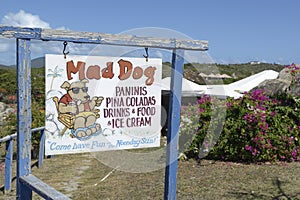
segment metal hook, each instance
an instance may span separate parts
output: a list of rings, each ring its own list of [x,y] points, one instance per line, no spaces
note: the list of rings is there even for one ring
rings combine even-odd
[[[148,47],[145,48],[146,55],[142,55],[146,58],[146,62],[148,62],[148,58],[149,56],[148,51]]]
[[[67,43],[65,40],[63,44],[64,46],[63,52],[64,56],[64,59],[66,59],[66,55],[69,54],[69,50],[68,52],[64,52],[66,51],[66,47],[68,43]]]

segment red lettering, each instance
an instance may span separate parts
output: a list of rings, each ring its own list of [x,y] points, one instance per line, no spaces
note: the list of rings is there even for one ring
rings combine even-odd
[[[86,75],[88,79],[94,79],[99,80],[100,78],[100,67],[97,65],[93,65],[95,66],[89,66],[87,70]]]
[[[124,80],[130,77],[132,69],[132,63],[128,61],[122,59],[118,61],[118,62],[120,69],[120,75],[118,76],[120,80]]]
[[[144,74],[147,78],[148,76],[148,78],[145,83],[147,84],[145,85],[149,85],[148,86],[153,84],[154,80],[154,78],[156,67],[149,67],[145,69]]]
[[[73,60],[69,61],[68,61],[66,66],[67,70],[67,74],[68,80],[70,80],[74,78],[71,75],[71,73],[75,74],[79,72],[79,79],[81,80],[85,79],[85,64],[87,63],[79,61],[77,62],[77,66],[75,67]]]
[[[102,70],[102,77],[104,78],[108,78],[112,79],[114,77],[113,68],[113,62],[108,62],[106,63],[107,67],[103,69]]]
[[[133,77],[134,79],[138,79],[142,77],[143,75],[143,69],[142,68],[137,66],[136,68],[135,66],[133,73]]]

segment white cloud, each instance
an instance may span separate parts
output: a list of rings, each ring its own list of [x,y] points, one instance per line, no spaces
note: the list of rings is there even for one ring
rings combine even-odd
[[[8,51],[12,49],[12,45],[10,40],[8,39],[1,39],[0,52],[4,52]]]
[[[21,10],[16,13],[8,13],[0,19],[0,24],[8,26],[26,27],[35,28],[41,28],[52,29],[49,23],[43,20],[37,15],[32,14],[24,11],[25,10]],[[46,53],[62,53],[63,44],[56,42],[45,42],[37,41],[33,40],[31,47],[32,58],[34,58],[42,56]],[[0,38],[0,64],[4,64],[11,65],[15,63],[15,40],[11,39]],[[55,28],[58,30],[67,30],[66,26]],[[71,48],[69,52],[72,52]]]
[[[30,13],[26,13],[25,11],[21,10],[17,13],[9,13],[2,18],[1,23],[5,25],[17,26],[26,27],[48,28],[50,28],[50,27],[49,23],[46,22],[40,19],[41,18],[37,15],[34,15]]]

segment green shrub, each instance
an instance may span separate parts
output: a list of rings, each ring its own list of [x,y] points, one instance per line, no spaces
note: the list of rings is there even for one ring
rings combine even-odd
[[[210,159],[219,159],[233,161],[259,162],[264,161],[300,161],[300,100],[299,96],[283,94],[272,97],[266,96],[264,90],[257,90],[244,95],[244,97],[239,99],[227,98],[225,107],[223,101],[209,96],[204,96],[194,105],[187,106],[182,108],[180,138],[185,138],[189,135],[189,140],[184,140],[186,154],[191,157],[196,156],[201,158],[207,155]],[[226,117],[224,117],[224,109],[226,109]]]
[[[285,105],[286,100],[289,102],[294,101],[294,97],[286,95],[279,97],[283,99],[267,98],[262,91],[254,91],[253,93],[245,95],[245,97],[228,107],[228,115],[223,132],[217,145],[212,152],[211,157],[221,156],[224,160],[261,161],[269,161],[286,160],[291,161],[300,158],[299,139],[298,141],[300,128],[299,123],[300,120],[299,105],[295,104],[289,106]],[[235,111],[236,114],[230,113],[233,111],[239,109],[238,113]]]
[[[197,156],[203,157],[207,155],[217,141],[223,128],[225,122],[226,108],[226,101],[205,95],[200,99],[198,101],[195,105],[183,106],[181,112],[180,139],[179,137],[180,145],[180,151],[185,151],[185,153],[192,157]]]
[[[45,126],[45,88],[44,90],[45,85],[44,68],[39,68],[37,69],[32,69],[32,85],[31,104],[32,116],[32,128],[36,128],[38,127]],[[16,111],[17,103],[16,90],[16,74],[15,70],[11,69],[0,69],[0,75],[0,94],[2,94],[2,99],[1,101],[7,104]],[[14,112],[6,116],[4,125],[0,127],[0,138],[5,137],[3,136],[14,134],[16,131],[16,127],[17,121],[16,116],[16,112]],[[39,144],[40,134],[36,133],[32,135],[32,144]]]

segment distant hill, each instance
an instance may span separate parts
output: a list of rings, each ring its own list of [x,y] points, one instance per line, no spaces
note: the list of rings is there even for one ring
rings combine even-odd
[[[45,57],[38,57],[40,58],[36,58],[31,61],[32,68],[38,68],[45,67]]]
[[[11,67],[4,65],[0,64],[0,69],[4,69],[11,68]]]
[[[225,74],[230,76],[233,78],[229,78],[223,81],[225,82],[223,83],[227,84],[231,83],[255,74],[265,70],[273,70],[278,72],[282,70],[285,66],[283,65],[267,63],[253,64],[248,63],[236,64],[203,64],[193,63],[189,63],[185,65],[184,70],[184,77],[187,79],[199,84],[208,84],[208,82],[204,83],[202,77],[198,76],[200,72],[206,74],[218,74],[216,73]]]
[[[183,77],[198,84],[208,84],[208,82],[204,81],[203,77],[199,76],[200,73],[209,74],[227,74],[233,78],[228,78],[223,81],[227,84],[247,77],[265,70],[273,70],[279,72],[285,67],[283,65],[267,63],[251,64],[252,63],[232,64],[208,64],[190,63],[186,63],[184,67],[184,72]],[[32,68],[40,69],[45,67],[45,57],[41,57],[32,59]],[[166,77],[171,76],[171,62],[164,62],[162,68],[162,78]],[[13,66],[6,66],[0,64],[0,69],[15,69],[15,65]]]
[[[31,60],[31,64],[32,68],[40,68],[45,67],[45,57],[38,57],[40,58],[36,58]],[[16,68],[16,65],[12,65],[8,66],[0,64],[0,68],[4,69],[7,68]]]

